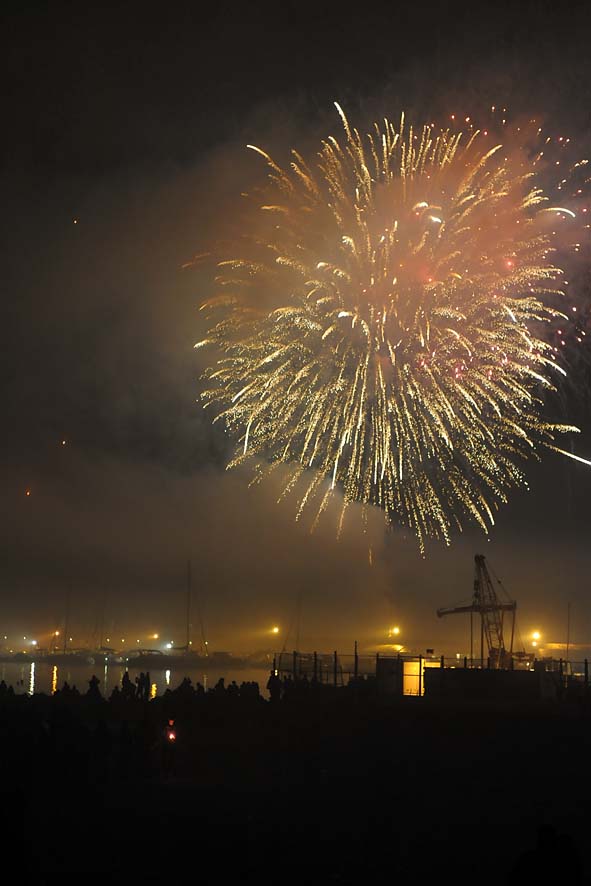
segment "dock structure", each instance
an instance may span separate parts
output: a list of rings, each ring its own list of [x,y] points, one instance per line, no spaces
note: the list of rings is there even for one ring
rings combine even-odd
[[[277,675],[296,684],[301,682],[340,688],[358,681],[373,683],[376,692],[387,695],[481,700],[557,699],[581,696],[589,697],[589,671],[588,660],[577,662],[551,659],[512,661],[509,667],[499,668],[498,660],[471,660],[466,656],[436,656],[430,649],[425,655],[401,653],[395,655],[373,654],[359,654],[355,643],[354,654],[306,652],[297,651],[276,653],[272,667]]]

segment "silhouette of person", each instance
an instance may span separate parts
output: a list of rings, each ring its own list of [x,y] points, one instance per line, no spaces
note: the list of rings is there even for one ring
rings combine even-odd
[[[128,671],[125,671],[122,680],[122,693],[124,697],[129,698],[135,695],[135,689],[130,679]]]
[[[91,679],[88,681],[89,687],[87,694],[88,697],[97,699],[102,697],[101,696],[99,689],[100,680],[94,674]]]
[[[285,700],[292,697],[293,693],[294,685],[294,680],[289,673],[284,679],[282,684],[283,692],[283,697]]]
[[[282,687],[282,681],[274,669],[271,669],[270,675],[266,685],[269,692],[271,702],[275,703],[280,700]]]

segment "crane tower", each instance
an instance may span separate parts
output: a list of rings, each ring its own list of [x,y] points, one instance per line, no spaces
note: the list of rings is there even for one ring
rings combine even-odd
[[[471,604],[440,608],[437,612],[438,618],[449,614],[468,613],[479,613],[481,622],[481,661],[484,661],[484,644],[486,640],[490,667],[496,669],[512,667],[514,634],[515,628],[515,617],[517,605],[515,601],[501,602],[498,598],[483,555],[475,555],[475,566],[474,591]],[[506,649],[503,632],[504,624],[504,617],[506,612],[512,612],[511,636],[509,649]]]

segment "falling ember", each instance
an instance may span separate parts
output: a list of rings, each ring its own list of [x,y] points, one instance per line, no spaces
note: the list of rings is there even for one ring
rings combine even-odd
[[[535,160],[483,137],[482,133],[407,127],[403,115],[398,127],[386,120],[365,137],[353,128],[338,105],[345,137],[326,139],[313,165],[294,152],[289,170],[281,169],[262,149],[254,148],[269,166],[269,181],[262,198],[253,208],[251,230],[269,230],[265,240],[253,235],[241,239],[235,254],[218,260],[216,282],[221,293],[202,306],[214,315],[204,343],[217,353],[205,375],[211,384],[202,396],[237,443],[230,467],[252,460],[257,478],[282,464],[289,470],[284,492],[300,492],[297,516],[311,506],[319,517],[338,488],[342,496],[342,516],[351,502],[380,506],[388,520],[411,528],[422,551],[429,536],[450,542],[452,529],[472,520],[487,532],[510,489],[526,484],[519,462],[538,456],[540,447],[555,448],[555,436],[577,429],[544,421],[541,394],[554,388],[554,375],[560,369],[539,330],[563,315],[549,303],[561,294],[562,268],[551,261],[556,246],[548,220],[560,216],[562,229],[576,213],[561,206],[547,207],[548,198],[533,177]]]

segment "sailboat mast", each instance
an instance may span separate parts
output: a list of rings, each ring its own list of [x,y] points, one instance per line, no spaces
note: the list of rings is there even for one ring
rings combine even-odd
[[[187,582],[187,650],[191,645],[191,636],[190,638],[191,624],[190,618],[191,612],[191,607],[193,598],[191,580],[192,573],[191,570],[191,560],[188,561]],[[200,627],[201,641],[201,654],[208,655],[208,642],[206,638],[198,584],[196,596],[196,612]]]
[[[99,641],[99,650],[103,649],[104,627],[104,622],[106,602],[106,590],[103,593],[102,601],[100,618]]]
[[[67,650],[68,635],[69,629],[70,603],[71,588],[69,586],[66,595],[66,605],[65,618],[64,631],[63,650],[64,655]]]
[[[191,609],[191,561],[188,559],[187,568],[187,598],[186,629],[186,650],[189,651],[190,647],[191,623],[190,625]]]

